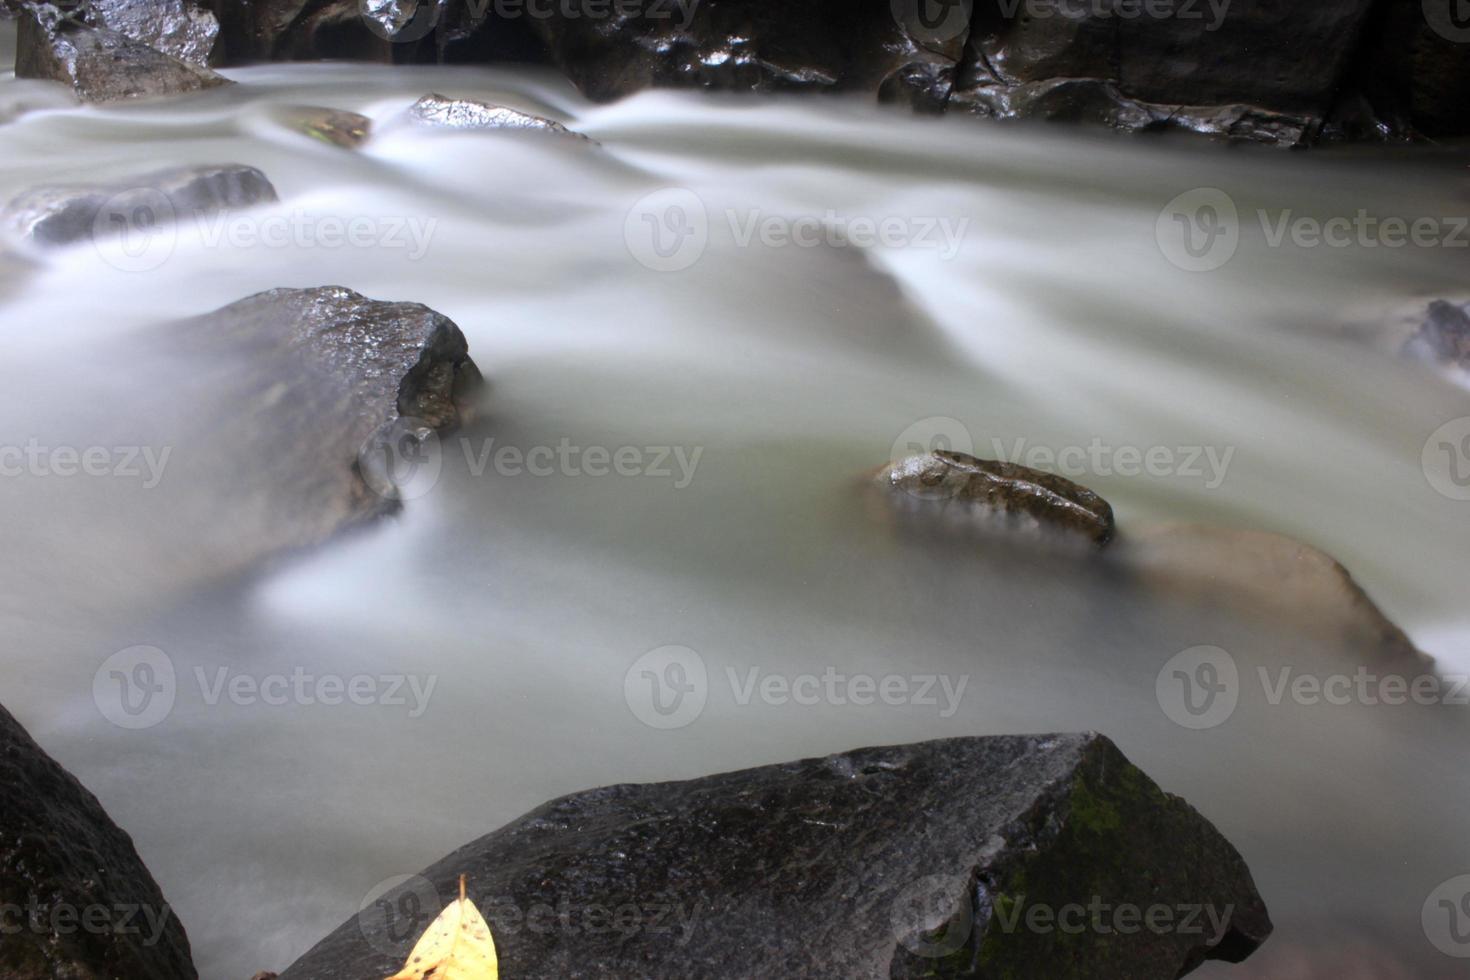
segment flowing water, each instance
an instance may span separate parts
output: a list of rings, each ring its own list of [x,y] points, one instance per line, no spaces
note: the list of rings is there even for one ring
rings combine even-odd
[[[268,287],[343,284],[376,298],[424,302],[458,322],[489,382],[477,421],[442,440],[401,516],[242,576],[214,563],[220,536],[249,537],[238,505],[289,506],[244,474],[225,489],[168,468],[90,477],[27,470],[4,481],[6,669],[0,699],[127,827],[187,927],[206,980],[280,968],[357,909],[366,894],[555,795],[617,781],[680,778],[879,743],[990,733],[1096,729],[1216,823],[1247,857],[1279,930],[1245,966],[1209,966],[1201,976],[1457,976],[1432,892],[1470,867],[1462,707],[1274,700],[1257,671],[1349,675],[1375,653],[1371,637],[1337,636],[1311,617],[1247,617],[1203,589],[1144,580],[1129,539],[1175,520],[1289,534],[1335,555],[1446,672],[1470,669],[1464,585],[1470,514],[1430,434],[1470,412],[1470,393],[1402,357],[1377,326],[1465,288],[1465,248],[1273,245],[1280,216],[1447,218],[1470,211],[1465,158],[1446,148],[1296,153],[909,116],[837,99],[738,100],[658,93],[595,107],[544,74],[473,69],[292,65],[229,71],[239,85],[172,104],[77,110],[42,84],[0,79],[0,142],[4,196],[43,182],[117,178],[175,163],[238,162],[261,167],[282,195],[245,226],[319,230],[332,218],[361,221],[358,243],[333,246],[294,230],[263,244],[186,222],[151,269],[90,245],[0,267],[6,446],[167,447],[169,419],[193,408],[126,347],[150,323],[206,311]],[[862,484],[899,447],[939,440],[989,456],[1040,447],[1115,505],[1123,538],[1113,559],[1030,553],[991,536],[925,530]],[[1159,672],[1177,653],[1202,645],[1226,649],[1240,669],[1238,708],[1213,728],[1183,727],[1165,711]],[[482,98],[561,118],[601,146],[537,133],[427,134],[397,118],[424,92]],[[171,710],[133,728],[109,721],[109,656],[141,645],[163,651],[177,683]],[[1167,204],[1196,187],[1223,190],[1239,212],[1239,250],[1218,269],[1194,272]],[[905,679],[908,693],[865,705],[828,693],[798,703],[758,684],[803,675]],[[365,112],[380,132],[357,152],[306,138],[283,121],[296,104]],[[698,691],[661,715],[647,679],[681,680]],[[904,219],[870,242],[861,220]],[[363,684],[356,701],[315,684]],[[1219,212],[1193,211],[1201,236]]]

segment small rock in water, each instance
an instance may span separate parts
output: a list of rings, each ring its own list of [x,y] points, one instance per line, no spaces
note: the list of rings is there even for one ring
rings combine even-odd
[[[145,3],[138,0],[89,0],[91,11],[100,26],[117,32],[180,60],[203,67],[208,65],[219,31],[219,23],[212,12],[185,0],[149,0]]]
[[[1044,978],[1060,980],[1175,980],[1209,958],[1237,962],[1251,954],[1273,930],[1267,910],[1238,851],[1185,801],[1164,792],[1101,735],[1071,734],[957,739],[862,750],[680,782],[603,787],[555,800],[444,858],[380,903],[388,909],[419,907],[425,924],[456,891],[460,874],[495,935],[503,976],[517,980],[564,980],[569,977],[712,978]],[[284,972],[281,980],[336,980],[388,976],[407,955],[418,934],[393,915],[365,914],[348,921]],[[542,908],[563,927],[526,928]],[[1129,928],[1166,915],[1170,928]],[[1085,928],[1058,928],[1058,917]]]
[[[444,129],[467,131],[517,129],[539,130],[573,136],[591,142],[590,138],[569,129],[561,123],[506,107],[475,100],[453,99],[437,94],[429,94],[420,99],[408,109],[409,117],[416,122]]]
[[[1405,343],[1404,353],[1414,358],[1436,364],[1457,366],[1470,369],[1470,304],[1460,305],[1441,300],[1431,303],[1417,333]]]
[[[0,974],[7,980],[54,980],[60,978],[146,977],[152,980],[196,980],[185,930],[140,858],[129,836],[113,822],[94,795],[50,756],[30,736],[13,716],[0,706],[0,821],[4,842],[0,849],[0,907],[7,910],[6,927],[0,931]]]
[[[365,143],[371,134],[372,121],[369,117],[350,111],[311,106],[303,106],[288,110],[285,120],[292,128],[316,139],[347,149],[354,149]]]
[[[894,490],[948,507],[958,506],[1003,519],[1007,523],[1023,522],[1034,527],[1055,529],[1084,536],[1099,546],[1111,541],[1115,528],[1112,508],[1104,499],[1082,486],[1064,478],[1011,463],[984,460],[959,452],[938,451],[905,459],[884,469],[879,480]]]
[[[259,169],[239,164],[197,166],[159,171],[107,184],[41,186],[15,197],[0,215],[0,227],[23,240],[42,246],[59,246],[110,235],[123,226],[168,224],[186,216],[205,216],[278,200],[275,188]]]
[[[85,26],[53,16],[44,8],[28,8],[19,19],[15,67],[16,77],[57,81],[67,84],[84,103],[103,103],[136,98],[178,95],[229,84],[229,80],[201,66],[192,64],[110,29]]]

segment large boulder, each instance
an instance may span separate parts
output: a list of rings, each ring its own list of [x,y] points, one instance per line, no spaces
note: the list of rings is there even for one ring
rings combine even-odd
[[[1165,793],[1098,734],[960,739],[858,751],[681,782],[604,787],[559,799],[457,850],[346,923],[285,971],[281,980],[341,980],[386,976],[397,970],[438,904],[455,896],[460,874],[495,935],[504,976],[524,980],[563,980],[568,977],[733,978],[1047,977],[1098,980],[1173,980],[1207,959],[1242,960],[1270,935],[1271,923],[1240,854],[1183,800]],[[383,910],[417,911],[411,921]]]
[[[588,140],[586,136],[571,130],[561,123],[547,118],[526,113],[508,107],[471,99],[452,99],[434,92],[417,100],[407,111],[407,118],[415,124],[450,131],[533,130]]]
[[[219,24],[213,13],[187,0],[150,0],[146,4],[134,0],[88,0],[95,24],[124,35],[180,60],[201,66],[208,66],[219,32]]]
[[[34,188],[15,197],[0,214],[0,227],[13,237],[40,246],[62,246],[113,234],[123,224],[151,228],[187,217],[203,217],[278,200],[276,190],[260,169],[238,164],[177,167],[107,183],[50,185]]]
[[[381,62],[392,60],[394,46],[382,33],[382,27],[364,12],[364,0],[208,0],[208,5],[221,24],[220,46],[217,54],[226,65],[265,60],[349,59]]]
[[[40,748],[13,716],[0,706],[0,908],[6,909],[5,928],[0,929],[0,974],[8,980],[101,980],[105,978],[148,978],[152,980],[196,980],[185,931],[140,858],[129,836],[111,820],[94,795]]]
[[[23,11],[19,19],[15,67],[16,77],[57,81],[69,85],[82,102],[105,103],[137,98],[174,96],[230,84],[228,80],[208,69],[167,54],[115,30],[77,23],[56,17],[53,10],[34,8]]]

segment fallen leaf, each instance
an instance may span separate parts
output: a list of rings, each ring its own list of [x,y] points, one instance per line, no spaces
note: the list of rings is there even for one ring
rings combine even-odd
[[[475,905],[465,895],[465,876],[461,874],[459,882],[460,898],[447,906],[431,924],[416,944],[402,970],[386,980],[498,980],[498,959],[491,931]]]

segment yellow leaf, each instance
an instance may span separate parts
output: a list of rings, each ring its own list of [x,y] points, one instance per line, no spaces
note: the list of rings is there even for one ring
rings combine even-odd
[[[402,971],[386,980],[498,980],[498,960],[491,931],[478,910],[465,894],[465,877],[461,874],[459,883],[460,897],[444,909],[419,939]]]

